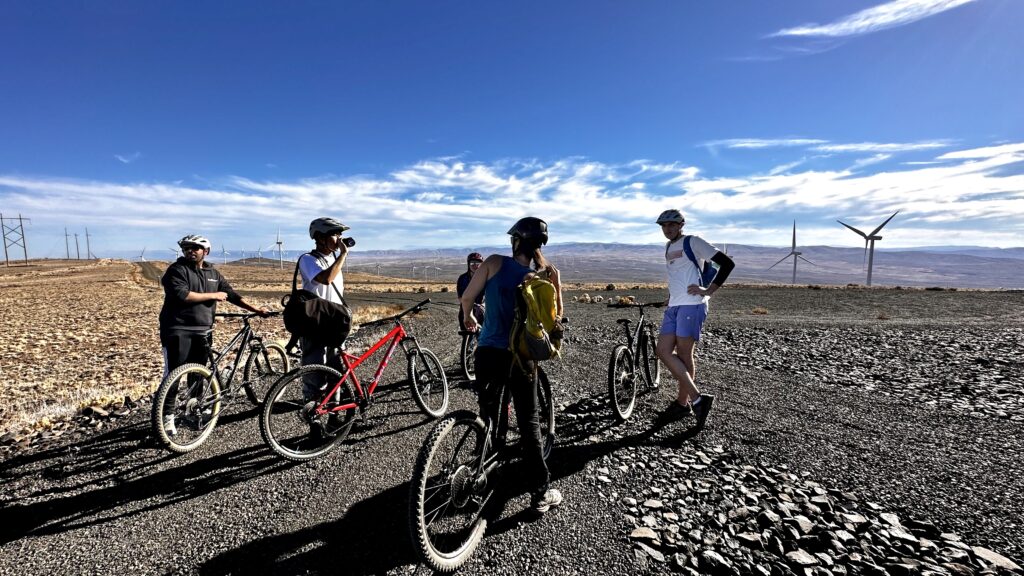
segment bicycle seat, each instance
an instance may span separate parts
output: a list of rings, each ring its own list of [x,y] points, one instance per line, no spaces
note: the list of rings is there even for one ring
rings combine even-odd
[[[616,323],[627,325],[631,322],[630,321],[629,319],[619,319],[615,321],[618,322]]]

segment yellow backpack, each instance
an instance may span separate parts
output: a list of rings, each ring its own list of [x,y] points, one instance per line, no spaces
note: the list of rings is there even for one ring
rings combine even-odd
[[[540,275],[536,275],[524,281],[517,287],[516,306],[516,313],[510,336],[510,349],[520,358],[535,361],[543,361],[560,356],[560,348],[562,343],[563,329],[557,317],[557,290],[551,282]]]

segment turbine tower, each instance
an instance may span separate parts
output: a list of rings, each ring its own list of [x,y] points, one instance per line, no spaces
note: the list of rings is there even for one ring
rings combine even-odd
[[[787,259],[792,256],[793,260],[792,284],[796,284],[797,260],[803,260],[808,263],[814,265],[815,264],[802,256],[802,252],[796,251],[796,225],[794,220],[793,226],[792,243],[791,252],[767,269],[770,270]]]
[[[280,229],[279,227],[277,234],[275,243],[279,254],[279,261],[280,269],[283,270],[283,242],[280,236]]]
[[[221,250],[222,258],[222,265],[227,263],[226,262],[226,256],[231,254],[227,252],[223,244],[222,245],[222,252]]]
[[[837,220],[837,222],[856,233],[865,239],[865,253],[867,257],[867,286],[872,286],[872,280],[873,253],[876,239],[881,241],[882,237],[877,235],[880,230],[899,213],[899,209],[876,228],[869,234],[867,234],[841,221]]]

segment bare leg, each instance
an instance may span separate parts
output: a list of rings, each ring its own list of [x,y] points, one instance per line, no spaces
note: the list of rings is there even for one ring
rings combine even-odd
[[[677,403],[685,406],[699,395],[694,383],[693,376],[695,368],[693,356],[694,340],[688,337],[677,337],[672,334],[661,334],[658,339],[657,350],[658,356],[678,382]]]

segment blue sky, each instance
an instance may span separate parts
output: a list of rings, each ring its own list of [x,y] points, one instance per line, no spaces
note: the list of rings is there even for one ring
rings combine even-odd
[[[949,0],[738,2],[224,2],[33,2],[0,3],[0,213],[32,218],[27,229],[31,256],[61,256],[65,230],[92,233],[95,252],[167,245],[193,231],[235,250],[271,245],[279,226],[288,248],[309,245],[305,231],[310,218],[330,214],[350,224],[361,249],[496,245],[513,220],[531,214],[549,219],[554,241],[658,242],[662,238],[652,219],[666,206],[686,211],[689,231],[720,243],[788,245],[794,219],[800,245],[862,246],[861,239],[834,222],[837,218],[869,231],[898,209],[902,212],[885,229],[884,247],[961,244],[1024,246],[1024,39],[1024,3],[1017,0]]]

